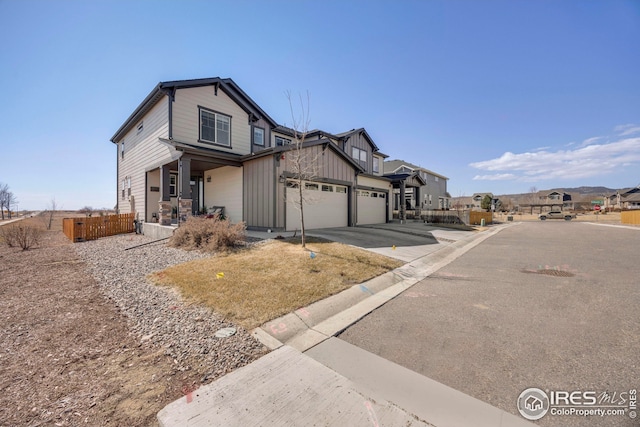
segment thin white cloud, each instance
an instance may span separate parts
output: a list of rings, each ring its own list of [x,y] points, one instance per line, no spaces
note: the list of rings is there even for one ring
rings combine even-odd
[[[579,146],[574,149],[561,150],[553,152],[545,150],[541,151],[520,153],[505,152],[501,157],[489,160],[471,163],[471,167],[495,173],[486,175],[478,175],[473,179],[482,180],[509,179],[523,181],[530,181],[576,179],[606,175],[624,167],[640,164],[640,137],[622,139],[612,142]],[[627,127],[623,132],[631,128]],[[498,178],[509,176],[509,178]]]
[[[620,133],[620,136],[627,136],[634,135],[640,133],[640,126],[636,126],[634,127],[630,127],[626,129]]]
[[[631,131],[631,133],[636,132],[639,126],[633,123],[628,123],[625,125],[619,125],[612,129],[617,134],[621,136],[629,135],[628,131]]]
[[[472,179],[475,180],[513,180],[519,177],[516,176],[516,175],[508,173],[504,174],[482,175],[477,175]]]
[[[594,144],[596,142],[604,138],[602,136],[598,136],[596,137],[588,138],[581,143],[582,148],[583,147]]]

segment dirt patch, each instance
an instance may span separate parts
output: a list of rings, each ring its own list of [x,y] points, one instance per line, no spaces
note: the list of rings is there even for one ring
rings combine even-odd
[[[26,251],[0,244],[0,425],[12,426],[69,425],[140,426],[157,425],[156,414],[163,406],[198,387],[204,372],[198,371],[198,363],[191,363],[188,370],[178,370],[177,364],[164,353],[163,349],[141,341],[129,333],[126,320],[113,303],[104,298],[83,261],[79,259],[69,240],[58,229],[46,232],[39,247]],[[41,223],[39,218],[29,219],[35,226]]]

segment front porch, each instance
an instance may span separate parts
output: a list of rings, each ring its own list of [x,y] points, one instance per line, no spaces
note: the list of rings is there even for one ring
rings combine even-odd
[[[211,156],[193,155],[185,152],[180,158],[167,163],[146,172],[145,217],[145,222],[165,226],[178,225],[186,220],[189,216],[209,213],[214,207],[224,207],[224,214],[234,222],[242,221],[242,185],[243,179],[242,164],[237,156],[224,153],[212,153]]]
[[[402,221],[415,218],[420,218],[421,214],[421,208],[420,203],[421,197],[420,190],[426,183],[418,172],[401,174],[385,175],[385,177],[390,179],[393,187],[392,197],[393,203],[393,207],[392,211],[394,219],[398,219]]]

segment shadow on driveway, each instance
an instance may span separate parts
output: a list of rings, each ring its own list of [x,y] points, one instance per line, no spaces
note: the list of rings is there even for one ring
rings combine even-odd
[[[366,248],[397,247],[405,247],[438,244],[437,240],[430,231],[430,228],[420,223],[419,225],[383,224],[379,225],[336,228],[309,230],[307,231],[308,235],[323,238],[334,241],[359,247]]]

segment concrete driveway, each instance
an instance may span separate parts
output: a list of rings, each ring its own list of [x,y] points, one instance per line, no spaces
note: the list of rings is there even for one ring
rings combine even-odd
[[[359,247],[407,262],[409,262],[434,252],[444,247],[477,232],[434,227],[420,222],[409,222],[404,224],[396,223],[380,224],[363,226],[309,230],[308,235],[322,238]]]

